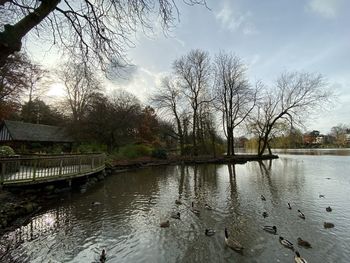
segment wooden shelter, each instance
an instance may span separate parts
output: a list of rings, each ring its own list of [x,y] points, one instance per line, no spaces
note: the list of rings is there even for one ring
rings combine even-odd
[[[65,128],[56,126],[38,124],[28,123],[18,121],[14,121],[4,120],[0,126],[0,145],[7,145],[13,148],[17,151],[23,152],[35,150],[47,149],[55,147],[60,147],[66,151],[70,151],[72,144],[74,141],[72,137],[68,134]]]

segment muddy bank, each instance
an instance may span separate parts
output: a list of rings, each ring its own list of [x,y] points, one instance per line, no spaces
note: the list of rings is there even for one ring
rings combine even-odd
[[[105,168],[114,172],[121,172],[126,171],[132,169],[136,169],[151,166],[169,165],[180,164],[185,164],[189,165],[194,164],[243,164],[250,161],[261,161],[266,160],[277,159],[279,155],[265,155],[261,156],[248,154],[243,154],[241,155],[212,157],[214,156],[199,156],[195,157],[191,156],[182,156],[171,157],[167,159],[162,160],[148,157],[131,160],[115,160],[111,162],[110,166]]]

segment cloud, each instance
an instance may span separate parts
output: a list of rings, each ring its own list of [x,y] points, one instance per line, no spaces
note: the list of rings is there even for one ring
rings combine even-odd
[[[119,82],[107,80],[106,82],[107,90],[111,92],[113,89],[120,88],[132,93],[139,99],[144,102],[147,102],[147,100],[152,91],[152,90],[156,89],[160,85],[162,77],[164,76],[166,72],[157,72],[157,73],[153,71],[140,66],[139,65],[134,73],[133,77],[128,81],[123,82],[123,81]]]
[[[343,0],[310,0],[308,4],[307,8],[313,12],[317,13],[324,17],[329,18],[334,18],[338,15],[337,14],[341,7],[341,2],[342,4]]]
[[[107,74],[108,78],[112,80],[115,84],[123,85],[127,84],[133,80],[137,74],[138,72],[138,67],[135,65],[129,64],[125,64],[121,67],[116,67],[118,68],[111,67],[108,69]]]
[[[223,27],[231,31],[236,31],[241,30],[243,34],[248,35],[250,35],[258,33],[258,32],[253,22],[252,23],[253,14],[249,11],[243,12],[245,13],[238,14],[238,11],[234,12],[233,8],[230,4],[230,2],[225,1],[222,6],[221,10],[215,13],[215,18],[221,23],[222,27]]]

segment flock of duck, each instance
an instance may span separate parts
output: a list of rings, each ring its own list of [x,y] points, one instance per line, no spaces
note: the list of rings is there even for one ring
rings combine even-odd
[[[294,251],[294,247],[293,243],[286,239],[281,236],[279,236],[279,242],[284,246]],[[311,244],[307,241],[302,239],[303,238],[298,237],[297,240],[298,245],[307,248],[312,248]],[[302,257],[298,251],[295,251],[295,254],[294,259],[296,263],[306,263],[307,261]],[[264,226],[263,229],[264,230],[268,232],[276,235],[277,233],[277,227],[275,226]],[[324,228],[333,228],[335,224],[328,222],[324,222]],[[303,212],[301,212],[298,208],[298,216],[303,219],[305,220],[305,216]],[[332,208],[330,206],[326,207],[326,212],[331,212]],[[262,195],[261,194],[261,200],[266,202],[266,198]],[[263,212],[263,216],[264,218],[268,216],[267,212]],[[292,210],[290,203],[287,203],[289,211],[290,210]],[[319,195],[319,198],[325,198],[325,196],[323,195]]]
[[[237,252],[242,252],[244,248],[238,241],[229,236],[227,228],[224,228],[224,233],[225,235],[224,239],[226,246]],[[281,236],[279,236],[279,242],[285,247],[295,251],[295,252],[294,261],[297,263],[307,263],[307,261],[301,256],[299,252],[294,249],[293,243]],[[263,226],[263,230],[272,234],[277,235],[277,227],[273,225],[274,226],[266,225],[268,226]],[[298,245],[307,248],[312,248],[311,244],[307,241],[302,239],[303,238],[298,237],[297,240]],[[193,201],[189,208],[192,213],[199,216],[200,210],[196,209]],[[180,212],[172,212],[170,216],[171,218],[180,220],[181,216]],[[212,236],[217,232],[213,229],[205,229],[205,236]],[[171,221],[167,220],[159,223],[161,228],[166,228],[170,226],[170,222]],[[100,258],[100,262],[106,262],[106,252],[103,248]],[[333,228],[335,224],[327,222],[324,222],[324,228]],[[298,216],[305,220],[305,215],[298,208]],[[180,198],[175,200],[175,205],[182,205],[183,203]],[[204,206],[208,211],[213,209],[210,205],[206,204]],[[268,212],[263,212],[262,214],[264,218],[268,217]],[[330,206],[326,208],[326,212],[331,212],[332,208]],[[266,201],[265,195],[261,195],[261,200]],[[289,210],[292,210],[291,204],[287,203]],[[320,198],[325,197],[324,195],[319,195]],[[151,199],[149,199],[149,203],[153,203]]]
[[[226,245],[233,250],[238,252],[242,252],[244,248],[238,241],[229,236],[227,228],[224,229],[225,236],[224,240]],[[293,243],[281,236],[279,236],[279,242],[284,246],[294,251],[294,247]],[[298,245],[307,248],[312,248],[311,244],[307,241],[302,239],[303,238],[298,237],[297,241]],[[298,251],[295,251],[294,259],[296,263],[306,263],[307,261],[302,257]],[[277,233],[277,226],[270,226],[268,225],[263,227],[263,230],[276,235]],[[193,201],[190,207],[190,211],[199,216],[200,210],[196,209]],[[210,236],[214,235],[216,231],[213,229],[205,229],[205,235]],[[167,220],[160,223],[160,227],[166,228],[170,226],[170,222],[171,221]],[[170,217],[174,219],[180,219],[180,212],[173,212]],[[324,228],[330,228],[334,227],[334,224],[328,222],[324,222]],[[298,209],[298,216],[305,220],[305,214]],[[175,200],[175,204],[179,205],[183,204],[180,198]],[[205,203],[204,207],[208,210],[212,210],[212,207]],[[263,212],[262,214],[264,218],[268,217],[268,212]],[[332,208],[330,206],[326,208],[326,212],[331,212]],[[261,195],[261,200],[266,201],[265,195]],[[288,209],[292,210],[291,204],[288,202]],[[320,198],[325,197],[324,195],[319,195]]]

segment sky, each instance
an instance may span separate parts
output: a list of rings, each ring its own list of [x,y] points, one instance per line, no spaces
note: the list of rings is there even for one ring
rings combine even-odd
[[[154,33],[138,33],[133,39],[135,46],[127,51],[128,59],[134,66],[128,70],[124,77],[116,80],[105,80],[108,89],[123,88],[145,101],[148,95],[159,86],[161,77],[173,71],[171,67],[174,60],[194,49],[198,48],[209,52],[212,57],[221,50],[231,52],[240,57],[247,66],[249,79],[253,83],[257,80],[261,80],[267,85],[272,85],[281,73],[288,71],[303,71],[323,74],[329,86],[337,94],[337,98],[330,110],[320,112],[317,116],[309,116],[306,125],[308,130],[318,130],[325,134],[334,126],[341,123],[350,124],[349,116],[350,110],[350,51],[350,17],[347,13],[350,9],[350,1],[343,0],[207,0],[208,8],[201,6],[189,6],[177,0],[180,13],[180,19],[166,36],[157,23],[154,27]],[[51,63],[57,59],[52,52],[43,52],[42,46],[29,45],[36,60],[43,63]],[[57,84],[50,93],[55,94],[60,93]]]

